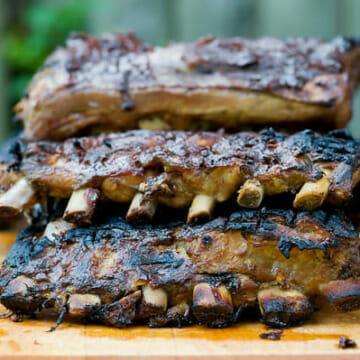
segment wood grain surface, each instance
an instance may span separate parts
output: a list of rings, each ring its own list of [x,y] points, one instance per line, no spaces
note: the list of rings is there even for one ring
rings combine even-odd
[[[197,358],[224,359],[307,359],[311,360],[344,359],[360,359],[360,348],[343,350],[338,347],[340,335],[352,338],[360,345],[360,311],[349,313],[318,312],[303,326],[285,330],[279,341],[261,340],[258,335],[271,330],[259,322],[245,322],[226,329],[209,329],[199,326],[180,329],[175,328],[151,329],[144,327],[134,327],[126,329],[117,329],[96,325],[86,325],[66,321],[53,333],[47,331],[54,324],[57,317],[53,314],[39,315],[34,319],[27,319],[16,324],[6,317],[6,308],[0,307],[0,313],[4,316],[0,321],[0,359],[118,359],[193,359]],[[15,236],[10,233],[2,233],[0,237],[0,256],[2,260]]]

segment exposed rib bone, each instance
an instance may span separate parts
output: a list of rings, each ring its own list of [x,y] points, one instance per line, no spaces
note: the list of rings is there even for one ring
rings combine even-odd
[[[154,289],[149,285],[145,285],[142,289],[142,294],[141,311],[148,316],[152,316],[166,312],[168,300],[167,293],[162,289]]]
[[[295,326],[302,323],[312,314],[313,310],[311,304],[306,296],[297,290],[283,290],[277,287],[273,287],[259,291],[258,296],[258,302],[264,323],[270,326],[277,327]]]
[[[253,180],[247,180],[244,184],[240,189],[238,193],[238,197],[237,200],[238,204],[242,207],[251,208],[256,208],[260,206],[263,199],[264,194],[264,190],[263,186],[259,181]]]
[[[34,297],[29,293],[29,289],[35,285],[35,281],[27,276],[20,275],[9,282],[3,291],[1,295],[1,302],[6,306],[13,298],[17,298],[17,304],[23,308],[23,313],[33,313],[42,301],[35,297]]]
[[[149,200],[145,199],[143,193],[137,193],[134,197],[131,203],[128,211],[126,215],[126,221],[134,223],[140,223],[152,220],[155,214],[156,210],[157,204],[155,200]]]
[[[192,310],[195,317],[199,322],[204,323],[211,327],[223,327],[228,325],[233,315],[233,307],[231,295],[225,286],[221,285],[217,287],[212,287],[206,282],[195,285],[193,293],[193,305]]]
[[[28,288],[31,288],[35,283],[31,278],[20,275],[9,282],[5,290],[5,292],[15,295],[26,296],[24,295],[28,292]]]
[[[324,170],[324,176],[320,179],[315,182],[306,182],[299,191],[296,196],[293,204],[295,208],[303,209],[308,211],[313,210],[321,206],[328,194],[330,185],[331,183],[328,177],[330,175],[330,171]]]
[[[71,295],[67,303],[68,307],[69,314],[75,316],[85,316],[92,312],[93,309],[100,306],[101,305],[101,301],[99,297],[99,296],[91,294],[73,294],[75,295]]]
[[[94,212],[100,196],[99,190],[91,188],[75,190],[72,194],[68,203],[64,214],[63,219],[69,222],[77,224],[90,224],[92,216]]]
[[[154,289],[149,285],[145,285],[143,288],[143,299],[145,303],[150,304],[153,306],[162,307],[165,311],[167,308],[167,296],[166,292],[162,289]]]
[[[48,223],[45,229],[43,236],[48,238],[50,240],[54,240],[56,236],[60,236],[64,234],[65,232],[74,228],[74,224],[65,221],[61,219],[56,220]]]
[[[215,199],[213,197],[205,195],[196,195],[194,198],[188,213],[187,222],[188,223],[192,224],[200,222],[204,222],[210,219],[214,208],[216,203]]]
[[[21,213],[25,205],[28,204],[31,199],[35,194],[35,192],[30,184],[29,186],[27,179],[23,178],[18,181],[5,193],[1,195],[0,200],[0,217],[12,217],[17,215]]]

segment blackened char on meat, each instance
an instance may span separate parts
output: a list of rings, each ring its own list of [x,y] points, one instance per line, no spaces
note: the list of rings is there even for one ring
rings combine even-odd
[[[43,237],[38,228],[28,227],[20,233],[1,269],[1,302],[16,313],[31,313],[44,307],[54,308],[60,313],[67,309],[69,315],[120,327],[132,324],[147,323],[152,326],[181,325],[200,323],[215,327],[229,325],[238,319],[237,312],[254,308],[259,304],[263,320],[271,325],[288,326],[299,324],[312,314],[312,301],[321,296],[321,286],[326,286],[326,293],[332,301],[331,293],[347,285],[347,299],[335,298],[339,309],[349,310],[359,305],[358,295],[354,295],[360,286],[356,279],[359,273],[359,250],[358,233],[341,210],[319,210],[312,212],[295,212],[290,209],[262,209],[236,212],[228,217],[220,217],[204,225],[190,226],[181,222],[149,225],[138,227],[127,224],[122,217],[106,217],[90,227],[73,229],[51,238]],[[204,238],[212,240],[204,242]]]
[[[87,187],[101,189],[104,197],[117,202],[131,202],[136,192],[141,192],[149,200],[155,200],[162,204],[177,208],[189,206],[196,195],[203,194],[211,197],[217,202],[228,200],[247,181],[256,182],[265,196],[290,192],[295,193],[307,182],[315,182],[327,174],[327,186],[322,198],[335,205],[342,205],[352,199],[352,190],[360,179],[359,155],[360,141],[352,139],[348,132],[344,130],[333,131],[323,136],[309,129],[292,135],[287,135],[270,129],[259,132],[243,132],[232,135],[212,132],[154,131],[141,130],[72,139],[61,142],[30,142],[22,153],[22,162],[19,169],[38,191],[55,197],[68,198],[75,189]],[[304,202],[298,208],[313,209]],[[313,207],[321,206],[322,202]]]

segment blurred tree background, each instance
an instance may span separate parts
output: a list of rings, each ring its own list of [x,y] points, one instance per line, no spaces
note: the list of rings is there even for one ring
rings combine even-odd
[[[10,120],[12,107],[24,93],[28,81],[50,52],[57,46],[63,44],[66,37],[72,31],[82,31],[98,34],[102,32],[119,32],[131,29],[136,31],[140,37],[154,44],[162,45],[171,40],[192,40],[210,33],[220,36],[242,36],[255,37],[264,35],[281,37],[290,36],[318,36],[330,38],[339,34],[360,36],[360,0],[101,0],[0,0],[0,141],[7,137],[14,128]],[[360,120],[351,122],[350,127],[354,134],[360,137]],[[360,117],[360,94],[358,93],[355,103],[355,117]]]
[[[15,103],[23,94],[27,84],[36,69],[40,67],[46,57],[54,48],[58,44],[62,44],[71,30],[86,30],[86,13],[84,3],[80,2],[59,1],[55,3],[47,2],[13,1],[8,12],[8,19],[11,19],[6,26],[2,42],[5,58],[8,64],[8,68],[10,80],[8,84],[8,96],[11,104]]]

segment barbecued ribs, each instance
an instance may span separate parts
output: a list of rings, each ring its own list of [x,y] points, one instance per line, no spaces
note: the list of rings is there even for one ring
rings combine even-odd
[[[106,216],[92,226],[79,228],[60,219],[49,224],[52,230],[29,227],[21,232],[12,247],[0,273],[1,303],[18,314],[28,314],[44,308],[54,308],[60,313],[67,313],[72,316],[119,327],[139,323],[147,323],[152,326],[181,325],[200,323],[218,327],[225,326],[239,320],[239,314],[259,306],[263,321],[272,327],[298,325],[311,315],[314,307],[321,307],[325,299],[342,312],[360,307],[359,256],[360,241],[352,224],[340,210],[318,210],[311,212],[297,212],[292,210],[262,208],[255,210],[242,210],[225,217],[219,217],[204,225],[190,226],[181,222],[133,227],[117,216]]]
[[[58,326],[65,315],[118,327],[144,323],[153,326],[181,326],[197,323],[215,327],[227,326],[241,319],[242,314],[256,310],[267,325],[281,327],[300,324],[327,302],[336,310],[345,311],[360,308],[360,236],[345,212],[360,178],[360,141],[352,138],[346,130],[334,130],[323,136],[309,129],[290,135],[272,129],[254,132],[263,125],[287,128],[290,132],[308,127],[326,129],[345,127],[351,115],[351,97],[360,80],[360,41],[338,37],[329,42],[312,38],[220,39],[208,36],[195,43],[171,43],[165,47],[151,47],[130,34],[97,37],[76,34],[50,56],[31,82],[27,94],[16,107],[17,116],[24,121],[23,138],[10,146],[15,160],[0,165],[0,216],[9,217],[25,213],[31,221],[29,226],[20,232],[0,270],[0,301],[19,316],[50,308],[59,312]],[[268,196],[295,193],[291,210],[288,202],[265,207]],[[159,204],[174,208],[190,207],[187,216],[172,217],[174,210],[156,208]],[[232,198],[237,191],[237,202],[242,208],[232,213]],[[126,215],[121,213],[121,206],[114,203],[131,203]],[[139,129],[122,133],[108,133],[108,131]],[[220,127],[230,131],[206,132]],[[359,218],[355,207],[351,219]],[[233,133],[251,127],[253,131]]]
[[[66,140],[62,143],[50,142],[35,142],[23,147],[18,165],[23,177],[16,185],[19,189],[10,189],[13,198],[16,191],[25,194],[63,198],[71,198],[63,218],[72,222],[90,222],[97,201],[106,199],[117,202],[132,202],[126,219],[136,221],[153,218],[158,203],[177,208],[190,206],[188,222],[192,223],[210,218],[216,203],[228,200],[239,188],[237,202],[241,207],[256,208],[260,206],[264,196],[297,191],[293,204],[295,208],[312,210],[322,205],[324,201],[337,205],[342,205],[351,199],[353,189],[360,179],[359,157],[360,142],[351,138],[347,131],[337,130],[323,136],[309,130],[290,135],[268,130],[259,133],[249,132],[227,135],[222,133],[169,131],[155,132],[144,130],[135,131]],[[0,214],[4,208],[8,214],[12,205],[5,198],[9,191],[0,197]]]
[[[97,38],[76,33],[67,42],[66,47],[57,49],[48,59],[31,82],[27,94],[15,108],[18,115],[24,122],[26,138],[34,139],[57,140],[86,132],[91,128],[114,130],[141,128],[163,130],[174,129],[183,130],[225,128],[238,131],[245,126],[275,126],[299,129],[323,127],[327,129],[345,127],[351,116],[351,97],[360,77],[360,48],[357,40],[338,37],[329,42],[313,38],[291,38],[283,40],[268,38],[253,40],[241,38],[224,39],[208,37],[193,43],[171,43],[165,47],[153,47],[140,41],[134,34],[118,35],[107,34]]]

